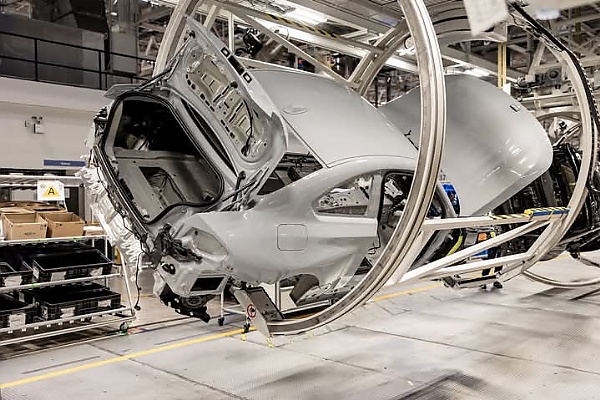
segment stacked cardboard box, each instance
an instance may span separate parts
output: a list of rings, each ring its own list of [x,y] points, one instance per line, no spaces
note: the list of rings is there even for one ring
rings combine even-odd
[[[34,212],[28,212],[26,213],[6,213],[2,214],[2,222],[4,238],[7,240],[13,240],[36,239],[45,238],[47,233],[48,223],[38,214]]]
[[[18,214],[35,213],[35,211],[30,210],[24,207],[12,206],[9,207],[5,206],[0,206],[0,215],[5,214]]]
[[[95,226],[85,230],[86,223],[75,214],[70,212],[58,206],[41,202],[21,201],[23,202],[12,201],[14,202],[0,202],[0,239],[11,240],[33,239],[46,238],[77,237],[85,235],[102,234],[101,228]]]
[[[35,204],[24,205],[26,209],[36,212],[66,212],[66,210],[58,206],[42,203],[37,203]]]
[[[98,222],[86,222],[86,224],[84,228],[84,236],[100,236],[105,234],[104,230]]]
[[[47,236],[52,238],[65,237],[74,237],[83,236],[85,222],[75,214],[70,212],[59,211],[57,212],[42,212],[38,214],[44,218],[48,225]]]

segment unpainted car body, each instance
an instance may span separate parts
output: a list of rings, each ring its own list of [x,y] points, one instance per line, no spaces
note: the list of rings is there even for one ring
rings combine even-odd
[[[115,209],[130,222],[130,230],[142,243],[145,258],[156,268],[157,292],[166,303],[175,302],[177,311],[205,310],[205,303],[229,281],[243,287],[271,283],[287,278],[297,279],[296,300],[309,291],[335,291],[345,286],[361,267],[373,265],[400,218],[416,166],[419,106],[413,100],[397,114],[392,108],[385,116],[352,90],[326,78],[312,74],[283,70],[246,70],[227,48],[195,21],[189,19],[187,40],[165,71],[141,87],[112,91],[115,98],[109,109],[97,118],[92,155],[88,168],[98,168]],[[545,171],[548,149],[536,121],[505,118],[523,112],[480,101],[479,87],[467,81],[466,88],[476,110],[472,110],[473,123],[485,123],[489,117],[494,125],[484,131],[470,123],[450,131],[449,143],[472,144],[474,134],[480,135],[476,146],[470,146],[462,175],[454,163],[446,166],[467,213],[485,212],[518,192]],[[455,246],[461,232],[436,232],[416,258],[415,266],[446,255]],[[429,213],[429,218],[456,218],[455,210],[440,182]],[[510,97],[500,92],[499,101],[508,105]],[[527,147],[521,140],[522,131],[529,131]],[[493,146],[492,157],[486,152]]]

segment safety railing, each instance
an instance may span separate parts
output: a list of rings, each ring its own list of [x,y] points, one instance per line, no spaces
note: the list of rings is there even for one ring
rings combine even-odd
[[[141,57],[75,44],[68,43],[0,30],[0,76],[24,79],[104,90],[116,83],[136,83],[145,80],[140,73],[143,63],[154,65],[154,59]],[[130,71],[123,71],[114,69],[114,64],[125,63]]]

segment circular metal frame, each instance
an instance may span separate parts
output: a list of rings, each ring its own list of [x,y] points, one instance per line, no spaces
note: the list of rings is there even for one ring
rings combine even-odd
[[[580,146],[582,153],[581,167],[575,187],[568,205],[571,211],[566,218],[550,224],[538,238],[532,247],[534,251],[532,257],[520,267],[520,272],[528,278],[534,281],[558,287],[571,288],[590,286],[600,283],[600,279],[584,282],[561,282],[529,271],[529,269],[554,247],[558,244],[576,219],[586,199],[588,192],[587,186],[589,177],[593,167],[597,162],[598,134],[597,127],[591,113],[597,113],[596,106],[588,97],[589,83],[580,76],[580,65],[576,65],[576,58],[570,50],[560,49],[544,29],[537,28],[520,7],[514,6],[517,12],[528,26],[538,31],[538,38],[545,43],[547,47],[553,54],[566,68],[568,77],[571,82],[580,110],[581,133],[580,138]]]
[[[575,97],[579,106],[576,111],[580,115],[586,115],[578,120],[581,131],[580,146],[583,151],[582,168],[579,173],[575,188],[568,205],[571,211],[567,217],[548,224],[538,239],[530,248],[527,253],[527,259],[506,266],[507,273],[501,274],[501,279],[508,280],[522,273],[533,280],[555,286],[569,287],[570,283],[556,281],[527,271],[557,245],[574,222],[587,197],[587,180],[593,165],[595,165],[598,145],[597,131],[593,127],[591,116],[592,106],[586,98],[586,89],[587,81],[580,78],[576,65],[569,51],[560,50],[552,46],[551,39],[542,34],[540,38],[553,52],[557,59],[566,63],[569,77],[575,89]],[[384,48],[383,54],[377,57],[371,53],[367,59],[360,62],[355,78],[355,85],[360,93],[364,94],[375,77],[386,61],[386,57],[391,56],[411,35],[401,21],[394,30],[395,37],[385,37],[381,39],[381,45],[388,46]],[[451,15],[456,19],[455,23],[463,28],[466,21],[466,14],[454,5],[448,5],[443,7],[431,7],[432,13],[436,13],[434,23],[440,19],[445,22],[444,16]],[[454,32],[449,28],[445,30],[441,29],[436,25],[437,38],[440,45],[452,43],[465,40],[465,35],[461,33],[464,29]],[[600,279],[591,281],[576,283],[574,287],[579,287],[600,284]],[[564,110],[566,114],[572,115],[574,109]],[[399,281],[403,275],[398,274],[393,281]],[[517,273],[512,272],[517,268]]]
[[[376,264],[360,283],[343,298],[323,311],[303,319],[268,323],[269,331],[276,335],[301,333],[329,323],[363,304],[377,292],[399,268],[402,260],[414,243],[419,233],[432,200],[439,173],[442,150],[445,132],[445,85],[443,64],[433,25],[423,0],[398,0],[406,18],[408,28],[414,40],[421,84],[421,95],[424,100],[421,115],[421,140],[415,173],[405,212],[402,216],[391,239]],[[173,13],[162,42],[154,71],[155,75],[162,71],[170,58],[175,54],[185,25],[185,19],[194,11],[200,0],[180,0]],[[387,49],[390,55],[395,51]],[[388,39],[394,39],[393,33]],[[386,60],[383,54],[381,60]]]
[[[347,83],[363,95],[383,65],[404,43],[407,37],[412,37],[418,67],[422,102],[421,117],[421,139],[415,174],[405,210],[389,242],[378,261],[362,281],[343,298],[323,311],[303,319],[268,323],[270,332],[276,335],[300,333],[329,323],[363,304],[379,290],[392,276],[399,277],[404,275],[409,266],[402,262],[415,246],[433,196],[439,173],[445,130],[445,107],[446,103],[444,71],[438,39],[430,16],[423,0],[398,0],[405,16],[404,20],[380,39],[373,50],[368,52],[361,61]],[[581,117],[581,133],[582,166],[568,207],[572,210],[566,218],[550,222],[528,251],[526,260],[507,266],[506,270],[512,272],[499,276],[507,280],[521,273],[533,280],[555,286],[570,287],[582,287],[592,283],[577,283],[572,286],[527,271],[559,242],[575,220],[587,196],[587,180],[596,156],[597,134],[592,125],[591,106],[586,100],[585,82],[580,79],[577,68],[569,54],[552,46],[550,38],[541,35],[540,39],[544,41],[558,59],[564,61],[580,107]],[[160,73],[176,52],[182,37],[186,18],[194,12],[201,0],[180,0],[175,8],[163,39],[156,62],[154,74]]]

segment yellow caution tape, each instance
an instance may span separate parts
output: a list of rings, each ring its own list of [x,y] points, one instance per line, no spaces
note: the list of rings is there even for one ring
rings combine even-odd
[[[521,214],[515,214],[499,215],[495,215],[491,216],[492,219],[497,220],[502,220],[518,218],[527,218],[531,216],[528,214],[523,213]]]

